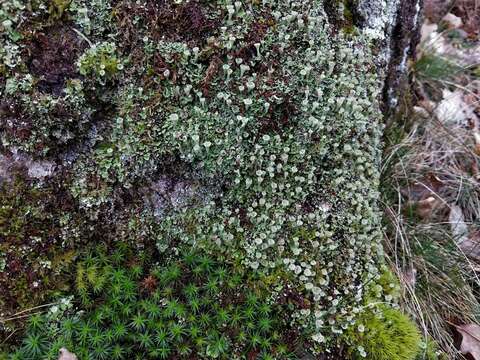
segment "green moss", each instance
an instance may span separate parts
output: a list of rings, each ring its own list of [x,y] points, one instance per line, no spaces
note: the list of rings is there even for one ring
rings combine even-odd
[[[345,34],[352,35],[359,35],[359,33],[356,25],[359,20],[360,19],[356,19],[356,8],[358,5],[358,1],[354,0],[337,0],[329,2],[325,5],[330,15],[330,20],[334,25],[339,27]]]
[[[359,317],[356,326],[349,330],[347,339],[351,347],[351,354],[353,358],[360,359],[365,357],[372,360],[415,360],[420,351],[421,341],[421,336],[414,323],[405,315],[398,310],[381,305],[372,310],[368,310]]]
[[[70,5],[71,1],[72,0],[51,0],[50,3],[49,13],[52,18],[52,19],[57,20],[61,18]]]
[[[400,294],[400,284],[398,279],[396,275],[385,265],[380,267],[380,273],[374,284],[369,286],[369,290],[367,296],[371,302],[376,302],[379,298],[383,298],[388,302],[394,303],[394,302],[398,301]]]
[[[339,0],[342,2],[343,6],[343,18],[345,19],[345,23],[346,23],[343,27],[348,29],[347,31],[352,29],[353,27],[354,29],[354,6],[356,6],[356,1],[354,0]]]
[[[448,360],[448,355],[441,350],[438,345],[437,342],[430,337],[426,337],[426,341],[422,342],[421,350],[418,355],[416,359],[417,360]]]
[[[41,185],[26,179],[22,174],[14,174],[13,180],[3,182],[0,187],[0,255],[2,265],[0,273],[0,286],[2,290],[2,296],[0,300],[0,308],[7,313],[14,312],[37,305],[53,293],[66,290],[68,281],[64,273],[70,266],[75,254],[71,244],[61,241],[59,222],[65,215],[61,208],[68,205],[69,198],[65,194],[60,187],[49,184]],[[70,228],[75,228],[72,214]]]
[[[38,189],[30,188],[28,184],[20,175],[14,177],[13,182],[9,184],[2,184],[2,190],[0,193],[0,235],[3,239],[16,242],[21,240],[25,237],[28,230],[26,225],[35,221],[35,219],[41,216],[41,206],[42,194]],[[34,222],[33,226],[37,225]],[[25,216],[27,213],[29,217]]]
[[[263,282],[253,274],[238,273],[221,259],[217,260],[197,253],[182,253],[181,260],[172,261],[164,266],[153,267],[147,274],[141,264],[131,265],[128,255],[120,251],[108,256],[99,249],[95,249],[95,256],[89,256],[77,266],[77,290],[86,312],[81,316],[61,314],[53,320],[47,316],[38,316],[31,321],[26,336],[15,355],[27,358],[56,359],[60,347],[67,347],[81,359],[123,358],[140,354],[145,359],[181,358],[188,359],[191,353],[202,359],[225,359],[238,358],[249,352],[270,354],[278,358],[287,358],[295,341],[287,337],[289,323],[281,316],[286,314],[265,289],[258,286]],[[283,343],[288,339],[288,346]]]
[[[122,70],[124,65],[123,61],[119,59],[116,53],[116,47],[115,43],[109,42],[105,42],[93,45],[79,58],[78,65],[80,74],[96,79],[101,83],[103,83],[107,80],[111,80],[116,76],[118,72]]]

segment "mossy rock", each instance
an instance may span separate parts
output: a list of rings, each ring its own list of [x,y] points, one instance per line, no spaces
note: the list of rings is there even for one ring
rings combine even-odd
[[[29,7],[15,0],[2,1],[0,23],[9,29],[0,35],[1,98],[0,116],[1,152],[7,157],[19,153],[34,161],[47,159],[58,166],[46,179],[28,179],[26,193],[53,183],[69,199],[70,207],[62,209],[56,201],[58,193],[43,192],[53,206],[32,208],[35,212],[9,206],[7,214],[19,212],[12,230],[28,233],[33,222],[41,228],[41,244],[68,244],[79,258],[92,243],[101,243],[111,252],[128,243],[139,252],[152,254],[153,261],[176,258],[186,246],[207,257],[222,258],[242,274],[261,274],[250,286],[256,289],[266,281],[271,298],[281,294],[287,303],[284,319],[305,341],[305,348],[316,357],[329,353],[349,352],[339,339],[356,324],[358,309],[379,298],[394,306],[389,287],[384,287],[379,185],[383,119],[381,108],[394,20],[399,1],[333,1],[335,10],[341,9],[341,27],[331,15],[328,1],[308,0],[286,1],[149,1],[80,0],[32,1]],[[79,269],[80,308],[95,313],[96,302],[85,282],[97,281],[97,293],[103,286],[101,273]],[[242,348],[241,356],[260,356]],[[39,334],[33,333],[27,341],[35,343]],[[377,285],[375,295],[364,289]],[[65,279],[72,285],[74,275]],[[28,278],[24,286],[33,286]]]

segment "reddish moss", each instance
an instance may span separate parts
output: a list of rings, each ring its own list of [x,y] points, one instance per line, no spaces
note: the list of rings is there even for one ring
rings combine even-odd
[[[189,1],[185,4],[177,5],[170,3],[149,1],[145,7],[130,1],[121,1],[115,10],[114,14],[124,37],[124,45],[131,47],[133,49],[132,45],[138,41],[140,28],[145,28],[151,37],[156,40],[162,40],[188,42],[197,45],[205,40],[213,31],[219,27],[218,21],[210,19],[204,14],[209,12],[206,5],[196,1]],[[142,19],[134,24],[133,19],[137,17]]]
[[[31,40],[27,42],[27,49],[29,57],[28,64],[31,73],[40,79],[37,84],[39,91],[55,95],[60,95],[65,85],[66,80],[77,77],[78,76],[76,64],[76,60],[87,44],[67,25],[56,25],[37,32]]]

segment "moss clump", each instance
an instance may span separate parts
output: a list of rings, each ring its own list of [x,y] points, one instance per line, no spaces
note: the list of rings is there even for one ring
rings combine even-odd
[[[330,1],[325,4],[325,8],[329,17],[330,22],[335,26],[342,29],[345,34],[353,34],[358,33],[357,24],[361,22],[361,20],[357,12],[358,1],[354,0],[337,0],[335,1]]]
[[[123,61],[118,58],[116,54],[116,47],[115,43],[108,42],[104,42],[97,45],[93,45],[79,58],[78,63],[79,71],[81,75],[88,76],[98,79],[103,84],[106,80],[112,80],[118,72],[123,69]]]
[[[400,295],[400,286],[399,281],[397,277],[386,265],[380,267],[381,272],[379,274],[373,286],[370,286],[366,297],[368,301],[374,303],[380,300],[385,301],[389,303],[394,302],[398,300]]]
[[[4,315],[37,305],[56,291],[69,289],[64,272],[70,265],[75,256],[74,246],[62,238],[60,223],[68,222],[70,229],[76,228],[76,219],[74,213],[68,211],[72,205],[72,200],[61,187],[47,183],[41,185],[26,179],[22,174],[17,174],[11,182],[6,181],[0,184],[0,287],[2,291],[0,298],[0,308]],[[0,338],[3,334],[0,327]]]
[[[363,313],[357,320],[358,325],[349,330],[347,334],[347,339],[351,346],[351,356],[356,359],[367,358],[371,360],[415,360],[420,351],[421,336],[416,326],[408,317],[398,310],[382,305],[376,308],[370,309]]]
[[[57,20],[61,18],[69,6],[71,2],[71,0],[52,0],[50,3],[49,12],[52,18],[53,19]]]
[[[422,343],[421,350],[415,360],[448,360],[448,355],[440,349],[439,345],[435,340],[429,337]]]
[[[222,359],[243,358],[242,354],[267,359],[287,359],[295,341],[290,335],[284,316],[285,312],[265,290],[260,288],[258,278],[240,271],[222,261],[196,253],[186,253],[178,260],[170,262],[164,266],[154,267],[147,273],[139,263],[126,262],[125,255],[118,251],[109,257],[102,255],[88,258],[79,264],[77,276],[77,289],[86,312],[82,315],[58,314],[57,318],[52,318],[51,310],[47,315],[32,317],[26,336],[19,350],[13,354],[12,359],[57,359],[59,348],[66,347],[81,359],[122,359],[131,357],[145,359],[190,359],[194,356],[200,359]]]

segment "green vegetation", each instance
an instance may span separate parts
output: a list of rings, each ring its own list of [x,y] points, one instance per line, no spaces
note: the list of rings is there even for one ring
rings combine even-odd
[[[72,306],[52,320],[51,312],[31,319],[24,338],[21,326],[4,330],[10,333],[8,351],[20,344],[14,358],[54,357],[63,345],[83,359],[128,357],[175,358],[196,354],[205,358],[284,358],[297,346],[317,357],[326,352],[343,354],[357,348],[355,337],[343,343],[344,335],[356,326],[362,308],[380,300],[386,307],[395,305],[390,274],[384,273],[378,185],[381,150],[382,118],[379,103],[384,78],[375,49],[383,35],[383,28],[340,31],[322,1],[186,1],[36,0],[24,7],[15,0],[2,1],[1,18],[10,31],[0,34],[1,96],[8,95],[0,110],[1,153],[25,155],[23,175],[44,160],[57,165],[50,175],[27,180],[27,190],[53,184],[56,191],[43,197],[33,213],[24,207],[29,202],[21,196],[12,212],[19,211],[17,231],[24,231],[34,213],[52,230],[34,238],[41,244],[58,244],[74,251],[64,262],[76,262],[76,276],[67,274],[52,298],[76,294]],[[133,254],[148,254],[153,262],[165,261],[165,266],[153,269],[142,261],[127,263],[118,260],[118,250],[130,245]],[[353,29],[355,1],[340,1],[334,10]],[[92,243],[102,243],[110,256],[84,257]],[[19,236],[18,241],[30,252],[33,237]],[[194,260],[180,259],[186,248],[194,252]],[[45,202],[66,197],[68,206]],[[24,293],[35,288],[35,283],[27,278]],[[6,273],[13,271],[11,260],[7,262]],[[391,346],[379,338],[378,345]]]
[[[75,213],[65,211],[70,199],[63,189],[51,184],[35,185],[17,173],[9,183],[0,183],[0,251],[0,281],[2,292],[0,299],[0,309],[5,312],[20,308],[24,309],[44,301],[57,290],[67,287],[66,282],[62,277],[63,271],[67,270],[73,260],[75,252],[71,244],[66,242],[62,244],[60,233],[60,221],[69,221],[69,226],[73,231],[76,227]]]
[[[73,314],[71,310],[61,311],[55,308],[56,316],[52,318],[52,309],[46,316],[35,315],[30,318],[26,336],[21,346],[11,359],[56,359],[60,348],[66,347],[81,359],[121,359],[132,358],[145,359],[190,358],[193,353],[197,358],[214,359],[246,358],[246,354],[253,354],[260,359],[278,358],[286,359],[292,356],[290,352],[299,340],[288,337],[287,309],[276,305],[274,299],[266,289],[257,288],[261,283],[255,275],[240,272],[220,259],[216,260],[196,253],[187,253],[180,256],[180,260],[170,261],[166,266],[154,266],[147,275],[140,264],[126,265],[125,253],[118,251],[110,256],[102,255],[88,258],[78,264],[77,273],[77,291],[86,309],[85,313]]]
[[[450,80],[464,72],[466,70],[453,61],[435,54],[426,52],[414,64],[413,70],[418,80],[426,85],[429,85],[433,87],[439,82]]]
[[[104,79],[108,80],[113,78],[117,72],[123,69],[122,61],[118,60],[115,55],[116,47],[114,43],[105,42],[98,45],[94,45],[89,49],[79,58],[78,62],[79,74],[86,76],[90,76],[96,79],[100,79],[101,83],[105,81]]]
[[[368,309],[359,317],[357,327],[351,329],[348,335],[349,340],[356,346],[357,354],[354,358],[366,358],[374,360],[414,360],[420,352],[420,347],[421,337],[414,323],[405,315],[398,310],[379,305],[378,308]]]
[[[466,324],[478,323],[479,296],[477,271],[474,264],[478,258],[471,248],[463,247],[452,225],[458,221],[449,218],[454,209],[463,217],[469,238],[463,245],[475,240],[475,233],[478,229],[480,195],[478,191],[476,176],[479,159],[475,137],[477,129],[469,127],[472,117],[468,114],[476,107],[468,99],[475,80],[465,62],[468,58],[462,50],[469,42],[464,36],[462,40],[454,34],[462,29],[448,30],[440,27],[441,32],[436,32],[418,47],[418,58],[411,69],[415,81],[412,91],[402,100],[404,104],[397,117],[385,131],[386,148],[384,158],[382,180],[382,195],[385,206],[386,250],[391,265],[401,277],[401,302],[403,309],[414,317],[421,329],[424,337],[418,359],[448,359],[461,357],[452,333],[451,322]]]

